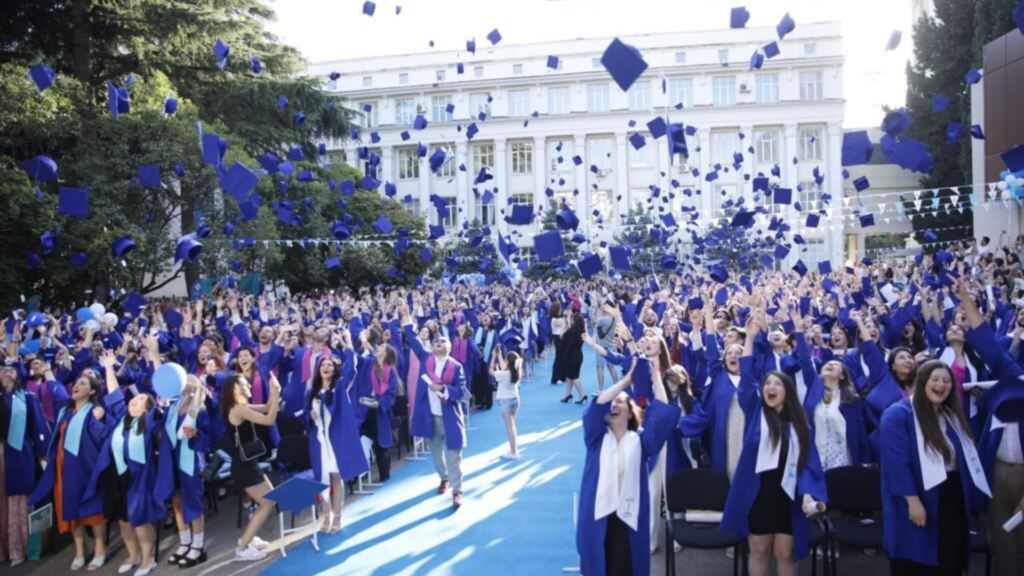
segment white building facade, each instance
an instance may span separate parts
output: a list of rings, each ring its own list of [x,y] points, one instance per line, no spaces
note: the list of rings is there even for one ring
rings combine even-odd
[[[682,207],[695,207],[703,221],[726,216],[721,203],[744,195],[749,205],[753,185],[743,175],[770,174],[776,163],[781,170],[780,185],[793,190],[802,207],[773,207],[807,240],[806,251],[793,250],[792,260],[841,262],[845,257],[841,152],[844,109],[842,35],[839,23],[803,24],[780,42],[773,27],[621,37],[622,41],[639,49],[649,67],[628,92],[621,91],[599,61],[611,38],[494,47],[481,38],[475,52],[441,52],[326,62],[312,65],[307,73],[324,78],[328,89],[345,97],[347,107],[361,113],[367,103],[372,111],[362,115],[360,140],[329,143],[329,158],[361,167],[356,149],[365,145],[382,159],[378,179],[398,185],[398,200],[411,194],[418,209],[433,224],[440,223],[429,199],[435,194],[446,199],[453,215],[443,223],[450,234],[459,231],[464,220],[475,220],[505,234],[518,230],[517,242],[525,247],[540,225],[539,211],[531,226],[512,226],[503,221],[512,203],[546,207],[548,189],[575,209],[583,231],[592,241],[611,240],[623,215],[638,202],[660,215],[670,211],[682,222]],[[690,156],[670,159],[666,138],[652,139],[646,124],[658,115],[697,129],[687,140]],[[416,153],[418,143],[428,146],[428,156],[440,147],[452,150],[456,158],[435,175]],[[782,53],[765,61],[761,70],[748,70],[752,53],[776,40]],[[649,202],[652,185],[676,193],[672,203]],[[803,228],[807,213],[826,209],[817,228]],[[472,181],[482,168],[489,167],[495,179],[475,187]],[[629,141],[634,132],[645,136],[647,145],[636,151]],[[430,122],[422,131],[411,127],[418,113]],[[467,140],[466,126],[475,122],[480,132]],[[722,165],[716,181],[705,180],[716,164]],[[732,167],[737,152],[744,156],[740,170]],[[547,67],[550,55],[558,57],[558,69]],[[485,188],[495,194],[492,202],[484,203]],[[825,176],[821,185],[815,184],[814,169]],[[834,201],[822,203],[821,193],[830,193]],[[341,74],[335,82],[327,80],[332,71]],[[371,133],[376,133],[380,142],[371,143]]]

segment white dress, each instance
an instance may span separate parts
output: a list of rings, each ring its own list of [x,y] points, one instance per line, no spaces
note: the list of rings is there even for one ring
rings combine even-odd
[[[334,452],[328,433],[331,422],[331,415],[329,411],[322,409],[323,403],[320,398],[314,398],[312,402],[312,409],[317,413],[316,426],[316,434],[320,447],[321,475],[320,482],[330,485],[330,473],[339,474],[338,464]]]

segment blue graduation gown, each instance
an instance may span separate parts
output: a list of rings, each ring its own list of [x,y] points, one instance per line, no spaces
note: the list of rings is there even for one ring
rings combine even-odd
[[[755,471],[761,439],[760,425],[762,406],[759,388],[759,379],[754,368],[755,357],[743,357],[741,361],[740,404],[746,416],[743,447],[725,507],[721,529],[739,536],[749,536],[749,514],[760,489],[760,474]],[[827,492],[819,457],[813,439],[813,430],[809,430],[808,452],[805,465],[798,473],[795,496],[790,506],[796,559],[800,560],[808,555],[808,521],[802,510],[803,495],[811,495],[815,501],[827,502]],[[820,382],[809,385],[803,408],[811,415],[821,398]],[[789,429],[785,428],[780,442],[789,442]],[[785,462],[780,460],[779,466],[784,466]]]
[[[577,548],[581,562],[581,573],[585,576],[617,576],[606,575],[605,540],[608,518],[595,519],[595,508],[600,468],[600,455],[603,440],[608,429],[604,419],[611,409],[611,402],[589,406],[583,416],[584,437],[586,448],[586,457],[581,484],[576,534]],[[656,456],[661,446],[673,432],[681,412],[678,406],[673,406],[656,400],[645,410],[643,428],[640,432],[641,446],[640,497],[637,531],[629,530],[629,537],[634,576],[648,576],[650,572],[650,555],[649,484],[648,461]]]
[[[12,447],[9,442],[11,437],[3,441],[5,467],[8,472],[5,476],[5,494],[9,496],[30,495],[36,483],[37,460],[45,454],[50,440],[50,430],[43,417],[39,402],[34,394],[25,392],[26,418],[24,437],[20,447]],[[6,421],[10,424],[12,408],[13,394],[0,393],[0,397],[3,397],[6,410]]]
[[[133,528],[162,520],[166,513],[165,500],[158,497],[156,491],[158,465],[156,455],[152,449],[153,431],[163,424],[162,417],[157,409],[150,410],[146,415],[143,435],[146,448],[146,461],[143,465],[134,461],[129,457],[129,435],[135,431],[124,429],[123,421],[127,412],[127,407],[122,393],[120,389],[106,395],[104,401],[108,414],[106,418],[111,436],[120,433],[124,439],[122,454],[130,475],[130,482],[126,498],[129,522]],[[100,452],[92,470],[86,490],[86,497],[97,495],[103,498],[106,482],[115,482],[117,471],[112,452],[110,437]]]
[[[449,355],[447,362],[454,362],[454,372],[452,384],[448,386],[449,400],[441,403],[442,415],[445,429],[446,447],[452,450],[461,450],[467,445],[462,402],[467,393],[466,386],[466,377],[463,367]],[[428,373],[427,360],[433,354],[425,349],[416,337],[411,325],[406,325],[404,329],[412,350],[417,356],[420,363],[419,381],[417,388],[416,409],[413,413],[412,432],[414,436],[432,439],[434,434],[434,424],[429,401],[429,387],[422,381],[422,377]]]
[[[204,483],[200,473],[206,468],[204,453],[208,447],[217,446],[212,440],[209,432],[212,421],[221,422],[219,416],[210,417],[209,409],[198,412],[195,425],[197,433],[194,438],[178,439],[173,449],[166,433],[161,434],[158,464],[158,475],[155,491],[158,498],[164,502],[174,497],[176,476],[182,497],[182,508],[185,523],[190,523],[204,515],[203,499]],[[181,452],[185,443],[192,449],[195,462],[192,476],[180,468]],[[188,415],[175,412],[167,412],[163,418],[174,420],[175,434]]]
[[[92,470],[95,466],[101,450],[106,449],[110,431],[104,421],[95,419],[90,408],[83,424],[78,456],[65,451],[63,455],[62,486],[62,514],[64,520],[76,520],[103,513],[103,492],[90,496],[85,494]],[[72,409],[68,409],[57,421],[48,451],[48,464],[29,501],[29,506],[34,506],[52,494],[54,485],[58,450],[64,450],[63,439],[60,428],[64,422],[70,422],[74,414]],[[104,420],[110,417],[105,415]]]
[[[705,335],[703,341],[708,369],[711,381],[704,393],[702,404],[711,429],[711,468],[725,473],[727,466],[727,424],[730,405],[733,397],[737,392],[737,387],[733,385],[732,381],[719,356],[717,342],[713,335]]]
[[[881,430],[885,440],[881,447],[881,471],[885,550],[890,558],[899,558],[932,566],[938,566],[939,485],[924,491],[916,438],[915,421],[910,399],[905,399],[891,406],[882,417]],[[984,508],[986,497],[974,487],[959,438],[948,426],[946,434],[956,451],[957,469],[964,494],[965,516],[962,521],[967,525],[971,508]],[[909,518],[909,510],[905,496],[919,496],[926,511],[926,523],[923,528],[913,525]],[[969,546],[966,538],[962,545]],[[965,559],[970,557],[965,549]]]
[[[346,378],[346,374],[352,374],[352,365],[355,361],[354,350],[348,349],[343,352],[343,363],[342,376],[336,384],[331,403],[325,403],[325,395],[321,396],[323,410],[331,412],[331,422],[328,433],[341,478],[346,481],[354,479],[369,470],[369,465],[362,447],[359,430],[349,397],[345,389],[351,378]],[[307,413],[307,418],[310,428],[310,453],[315,480],[322,477],[321,447],[314,422]],[[307,406],[309,402],[304,402],[303,407]]]

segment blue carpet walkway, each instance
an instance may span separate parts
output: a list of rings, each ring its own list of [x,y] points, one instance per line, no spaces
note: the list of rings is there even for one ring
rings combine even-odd
[[[288,558],[275,561],[262,574],[272,575],[419,576],[510,574],[538,575],[562,573],[562,568],[578,566],[573,523],[573,493],[579,489],[584,457],[581,416],[584,407],[557,402],[564,394],[564,385],[550,386],[550,363],[537,365],[534,378],[523,382],[518,419],[520,459],[512,462],[499,457],[508,451],[505,427],[496,401],[493,410],[473,414],[467,449],[463,452],[464,496],[462,508],[453,510],[451,494],[436,495],[438,479],[428,454],[426,460],[409,462],[394,474],[384,488],[345,507],[342,533],[320,537],[321,552],[315,553],[306,541],[290,550]],[[587,349],[581,378],[589,393],[597,390],[593,352]]]

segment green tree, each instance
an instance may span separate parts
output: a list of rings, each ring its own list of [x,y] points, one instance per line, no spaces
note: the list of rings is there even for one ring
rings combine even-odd
[[[693,252],[703,264],[718,261],[731,272],[735,274],[746,274],[754,272],[764,267],[761,257],[771,254],[757,234],[754,226],[746,228],[731,227],[728,219],[722,219],[707,226],[698,248]],[[805,263],[810,269],[815,263]],[[793,246],[794,251],[799,246]]]
[[[496,240],[492,240],[492,236],[483,235],[482,228],[479,220],[474,219],[469,225],[464,234],[456,240],[451,249],[453,257],[456,263],[454,269],[446,267],[453,275],[474,274],[482,274],[489,277],[493,277],[500,274],[505,264],[504,260],[498,253],[496,247]],[[481,237],[480,243],[475,246],[471,245],[475,237]]]
[[[650,234],[650,230],[656,223],[650,212],[644,208],[641,203],[637,202],[629,210],[623,221],[622,231],[615,236],[616,245],[628,247],[632,250],[631,259],[633,270],[629,272],[621,271],[622,276],[631,277],[641,276],[651,269],[657,269],[660,264],[662,257],[670,253],[666,246],[666,242],[663,238],[656,239]]]
[[[570,278],[579,277],[579,273],[574,266],[568,263],[576,259],[579,251],[578,245],[572,241],[572,233],[568,231],[561,231],[565,254],[564,258],[545,261],[534,260],[524,275],[530,278],[542,279],[555,278]],[[547,207],[541,216],[541,230],[545,232],[559,230],[557,223],[557,215],[563,208],[554,198],[550,198]]]

